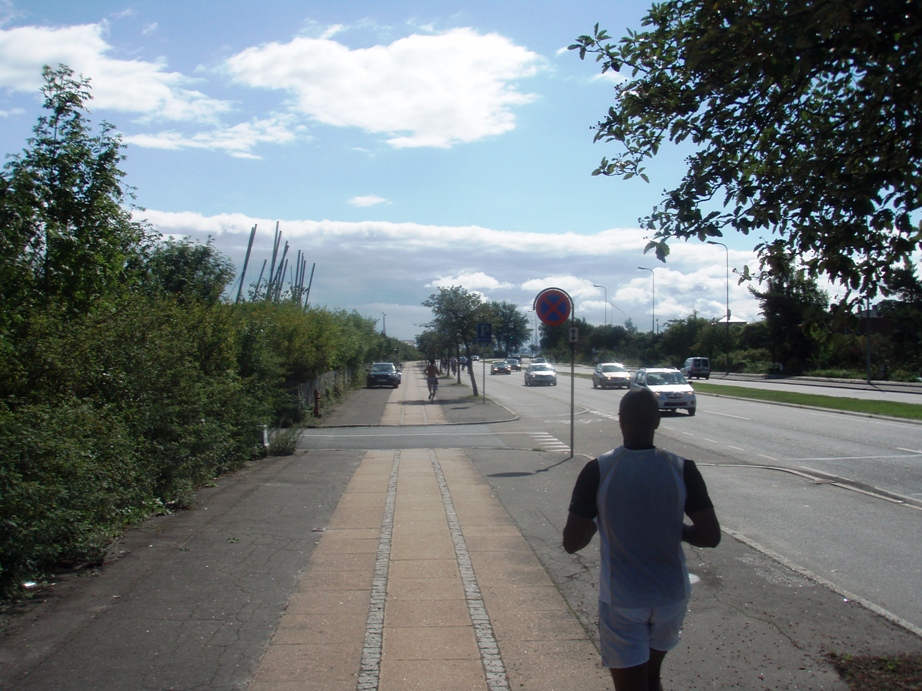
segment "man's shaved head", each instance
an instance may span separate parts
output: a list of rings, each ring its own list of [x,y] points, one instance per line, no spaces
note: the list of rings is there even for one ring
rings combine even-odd
[[[647,389],[632,389],[621,398],[619,409],[619,422],[626,445],[641,443],[652,443],[654,432],[658,427],[660,420],[659,405],[657,397]]]

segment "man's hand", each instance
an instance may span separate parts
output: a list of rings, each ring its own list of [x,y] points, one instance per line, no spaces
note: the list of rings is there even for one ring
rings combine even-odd
[[[582,517],[570,512],[565,526],[563,532],[563,547],[568,553],[573,554],[588,545],[597,529],[595,522],[593,520]]]

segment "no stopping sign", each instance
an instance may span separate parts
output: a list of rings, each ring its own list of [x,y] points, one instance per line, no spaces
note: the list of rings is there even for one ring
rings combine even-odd
[[[539,319],[548,326],[561,326],[568,320],[572,311],[572,302],[570,296],[563,290],[556,288],[549,288],[540,292],[534,301],[534,308]]]

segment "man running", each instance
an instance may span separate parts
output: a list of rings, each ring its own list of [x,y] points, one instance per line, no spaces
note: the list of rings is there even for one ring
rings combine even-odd
[[[438,379],[440,372],[433,359],[431,359],[424,372],[427,378],[427,383],[429,394],[429,400],[432,401],[436,394],[438,386]]]

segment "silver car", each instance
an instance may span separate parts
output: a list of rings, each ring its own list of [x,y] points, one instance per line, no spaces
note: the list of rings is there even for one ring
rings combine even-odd
[[[674,368],[641,368],[636,371],[631,381],[630,388],[635,389],[643,388],[651,391],[656,395],[661,410],[674,410],[685,409],[691,417],[696,414],[696,396],[692,387],[681,372]]]
[[[622,388],[628,388],[630,384],[631,378],[630,373],[621,363],[611,362],[609,363],[599,363],[593,372],[592,377],[592,382],[593,388],[607,388],[611,387]]]
[[[557,386],[557,376],[556,372],[552,366],[546,363],[532,363],[526,370],[524,374],[524,382],[526,386],[537,385],[538,384]]]

